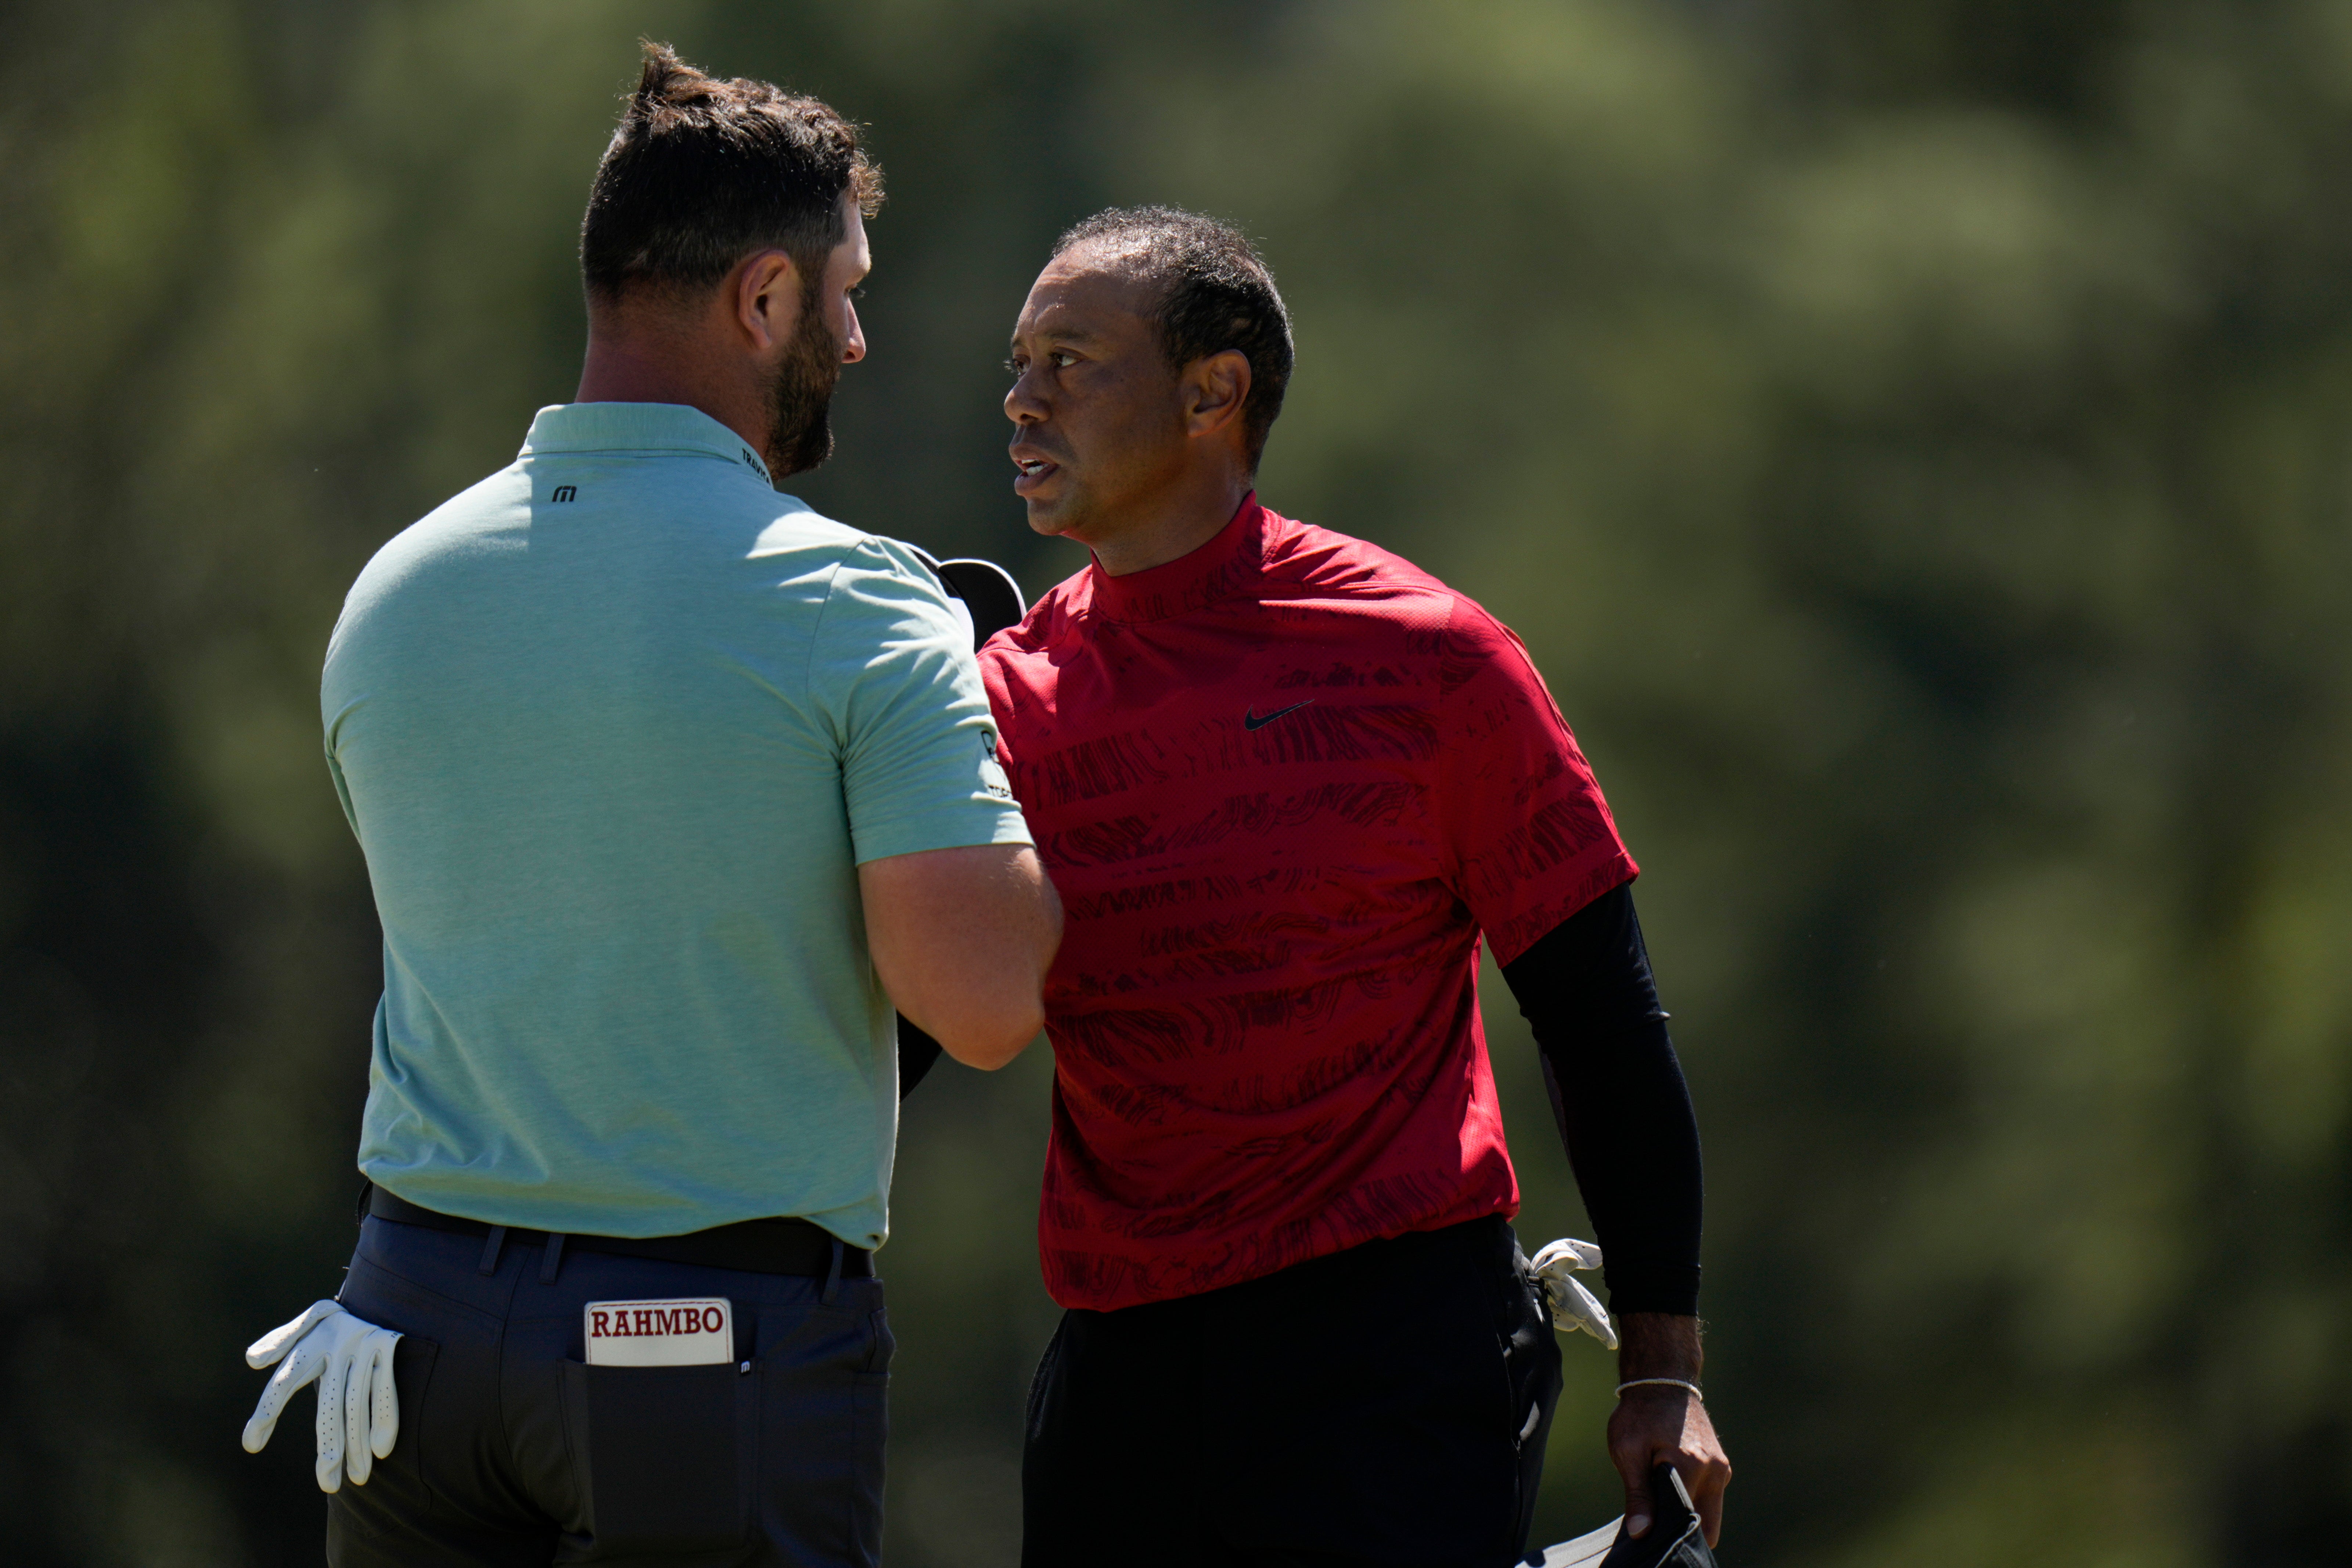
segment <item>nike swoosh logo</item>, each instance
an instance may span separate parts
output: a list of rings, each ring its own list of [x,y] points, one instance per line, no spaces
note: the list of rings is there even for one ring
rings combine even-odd
[[[1255,713],[1254,705],[1245,710],[1244,726],[1246,731],[1254,731],[1289,713],[1312,703],[1314,699],[1307,699],[1260,718]]]

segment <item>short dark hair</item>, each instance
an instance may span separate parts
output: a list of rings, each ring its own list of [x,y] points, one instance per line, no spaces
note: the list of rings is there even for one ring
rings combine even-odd
[[[882,199],[880,170],[859,146],[857,128],[822,101],[749,79],[719,80],[682,62],[668,46],[647,41],[639,79],[596,173],[581,233],[583,279],[592,303],[613,303],[642,286],[680,297],[709,289],[746,255],[770,247],[786,251],[805,274],[821,277],[825,257],[845,238],[844,195],[853,195],[864,216],[872,216]]]
[[[1175,372],[1202,357],[1231,349],[1244,353],[1251,368],[1251,386],[1244,409],[1247,454],[1254,472],[1282,404],[1295,358],[1289,318],[1270,270],[1241,230],[1219,220],[1171,206],[1109,208],[1067,228],[1055,244],[1055,257],[1083,244],[1108,249],[1161,292],[1155,320],[1166,360]]]

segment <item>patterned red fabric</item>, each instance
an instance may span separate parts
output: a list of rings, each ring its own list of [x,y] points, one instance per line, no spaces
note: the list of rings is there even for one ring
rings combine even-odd
[[[1474,603],[1385,550],[1267,512],[1251,498],[1217,538],[1175,563],[1116,578],[1091,565],[1043,597],[1022,625],[992,639],[981,658],[1013,786],[1067,910],[1067,930],[1045,991],[1056,1084],[1039,1231],[1047,1288],[1062,1305],[1106,1310],[1214,1289],[1373,1239],[1517,1210],[1517,1195],[1475,998],[1480,932],[1503,962],[1636,871],[1582,754],[1517,638]]]

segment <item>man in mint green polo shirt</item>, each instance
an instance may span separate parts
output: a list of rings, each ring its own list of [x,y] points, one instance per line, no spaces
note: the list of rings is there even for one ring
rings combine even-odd
[[[719,1552],[730,1563],[872,1563],[878,1552],[883,1391],[891,1346],[869,1254],[884,1241],[897,1114],[894,1006],[967,1063],[1001,1066],[1034,1037],[1061,916],[1001,768],[965,623],[919,552],[818,516],[772,481],[824,458],[832,384],[865,350],[853,304],[879,178],[831,109],[758,83],[716,81],[654,48],[593,187],[583,243],[592,341],[578,402],[540,411],[518,459],[394,538],[359,576],[331,639],[321,689],[328,762],[366,860],[383,931],[385,977],[358,1161],[373,1189],[344,1289],[254,1347],[255,1363],[282,1363],[247,1435],[257,1448],[295,1386],[320,1381],[319,1482],[331,1492],[329,1560],[347,1564],[580,1563]]]
[[[1026,845],[1029,835],[986,743],[991,722],[964,630],[929,569],[906,547],[827,521],[771,488],[766,466],[731,430],[695,408],[665,403],[582,403],[541,411],[517,462],[394,539],[359,577],[329,649],[322,691],[329,761],[366,856],[385,936],[385,977],[359,1164],[373,1182],[409,1202],[511,1226],[633,1237],[671,1235],[785,1213],[805,1217],[861,1249],[881,1245],[897,1113],[892,1005],[870,963],[857,910],[859,863],[970,845]]]

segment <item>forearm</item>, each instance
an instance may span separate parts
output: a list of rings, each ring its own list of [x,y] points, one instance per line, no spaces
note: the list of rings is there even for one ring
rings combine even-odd
[[[1620,1346],[1620,1398],[1609,1422],[1609,1450],[1626,1487],[1626,1530],[1638,1538],[1650,1529],[1655,1507],[1651,1489],[1654,1466],[1672,1464],[1692,1497],[1710,1544],[1717,1541],[1730,1469],[1703,1399],[1675,1384],[1698,1384],[1704,1363],[1700,1321],[1696,1317],[1703,1205],[1703,1170],[1695,1112],[1666,1030],[1628,888],[1620,887],[1563,922],[1503,968],[1538,1044],[1559,1126],[1604,1258]]]
[[[1695,1111],[1660,1009],[1629,888],[1621,887],[1593,901],[1504,966],[1504,973],[1536,1036],[1559,1129],[1603,1254],[1612,1306],[1620,1312],[1688,1317],[1696,1311],[1704,1199],[1703,1166]]]
[[[1598,1039],[1559,1026],[1539,1027],[1538,1038],[1558,1126],[1603,1255],[1612,1306],[1622,1312],[1692,1316],[1697,1310],[1704,1204],[1703,1163],[1695,1111],[1663,1021]]]
[[[1032,849],[1025,847],[990,846],[919,853],[863,863],[859,868],[870,952],[878,975],[900,1013],[961,1063],[989,1070],[1004,1065],[1033,1039],[1043,1024],[1042,984],[1059,942],[1062,917],[1058,898]]]

